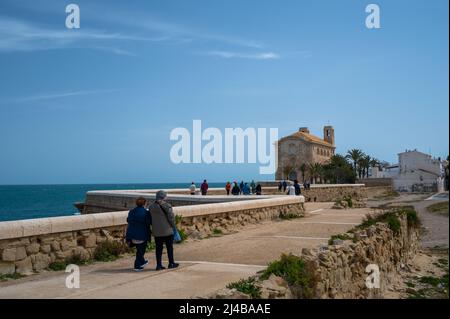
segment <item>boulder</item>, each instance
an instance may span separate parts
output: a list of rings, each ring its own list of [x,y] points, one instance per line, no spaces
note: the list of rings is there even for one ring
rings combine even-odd
[[[286,281],[282,278],[272,274],[268,279],[263,281],[256,284],[261,290],[261,299],[292,299],[293,296]]]
[[[31,257],[26,257],[25,259],[18,261],[15,264],[16,268],[16,272],[20,273],[21,274],[29,274],[33,273],[33,267],[31,259]]]
[[[250,296],[239,291],[235,289],[224,288],[216,292],[210,296],[210,298],[215,299],[250,299]]]

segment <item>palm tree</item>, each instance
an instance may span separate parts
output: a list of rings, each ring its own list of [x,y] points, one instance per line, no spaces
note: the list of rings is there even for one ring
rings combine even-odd
[[[300,170],[302,174],[302,181],[304,184],[305,180],[305,173],[307,169],[307,165],[304,163],[300,165]]]
[[[364,164],[363,171],[363,177],[369,177],[369,171],[370,165],[372,158],[368,155],[364,155],[363,158],[363,166]]]
[[[284,179],[290,180],[289,179],[289,177],[290,175],[294,169],[294,167],[290,165],[287,165],[283,167],[283,169]]]
[[[357,173],[357,166],[358,162],[362,157],[365,154],[359,149],[352,149],[347,152],[346,158],[352,160],[355,174]]]
[[[314,184],[317,182],[317,178],[320,176],[322,169],[322,165],[319,163],[312,163],[308,165],[308,170],[311,177],[311,179]]]

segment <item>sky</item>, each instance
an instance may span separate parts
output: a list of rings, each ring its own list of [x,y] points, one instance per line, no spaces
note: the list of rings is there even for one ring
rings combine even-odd
[[[192,130],[193,120],[201,120],[204,127],[229,128],[278,128],[280,137],[288,135],[306,125],[314,135],[322,136],[323,125],[334,125],[337,153],[345,154],[350,148],[358,148],[379,159],[395,163],[399,152],[409,149],[417,149],[437,157],[447,157],[449,143],[448,0],[379,1],[381,29],[368,29],[365,24],[369,0],[313,1],[286,0],[210,1],[206,0],[102,1],[97,0],[49,1],[0,0],[0,184],[49,184],[183,182],[195,180],[221,181],[239,179],[271,180],[273,176],[259,174],[259,164],[173,164],[169,156],[174,141],[168,139],[173,128],[182,127]],[[66,29],[66,5],[76,3],[80,9],[80,29]]]

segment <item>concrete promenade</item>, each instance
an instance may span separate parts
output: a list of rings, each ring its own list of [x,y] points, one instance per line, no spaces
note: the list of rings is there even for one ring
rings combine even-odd
[[[300,254],[303,247],[314,247],[326,242],[331,235],[344,232],[360,222],[369,211],[368,208],[345,210],[331,210],[332,203],[306,203],[306,217],[292,220],[268,222],[250,226],[237,233],[200,240],[192,240],[175,246],[175,256],[181,265],[178,269],[158,272],[154,271],[155,264],[153,252],[147,254],[150,264],[145,271],[138,273],[131,271],[133,256],[127,256],[114,262],[96,263],[81,267],[81,287],[77,289],[67,289],[65,283],[67,274],[63,271],[41,273],[24,278],[0,283],[0,298],[189,298],[206,295],[224,287],[229,283],[250,276],[263,269],[267,263],[276,259],[284,252]]]

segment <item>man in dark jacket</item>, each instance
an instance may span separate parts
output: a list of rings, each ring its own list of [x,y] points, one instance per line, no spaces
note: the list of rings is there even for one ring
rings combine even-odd
[[[129,211],[127,221],[128,225],[126,235],[126,241],[136,248],[136,258],[134,264],[134,271],[141,271],[145,268],[143,267],[149,263],[144,257],[148,241],[150,241],[151,237],[150,227],[152,223],[151,215],[144,207],[146,203],[146,199],[140,196],[136,201],[136,207]]]
[[[232,191],[231,190],[232,195],[239,195],[240,193],[240,189],[237,183],[238,182],[234,182],[233,186]]]
[[[201,191],[202,195],[207,195],[207,192],[209,187],[207,181],[208,180],[204,180],[202,184],[201,185]]]
[[[301,196],[301,187],[298,181],[299,180],[296,180],[294,181],[295,195],[299,196],[300,194]]]

